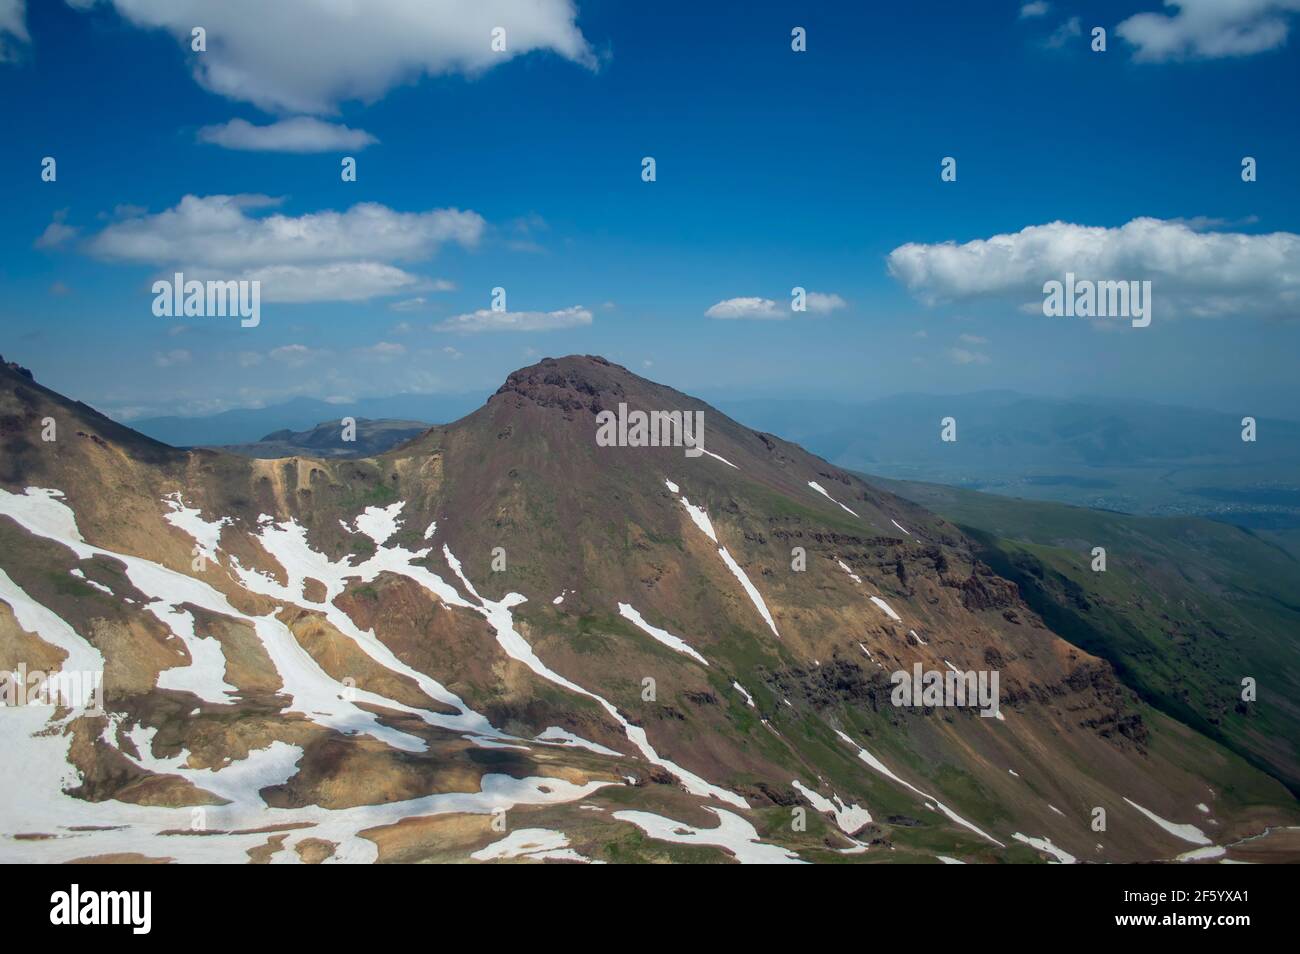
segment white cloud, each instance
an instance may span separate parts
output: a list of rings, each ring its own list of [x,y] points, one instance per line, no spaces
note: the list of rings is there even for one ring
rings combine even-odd
[[[241,280],[255,280],[261,283],[261,300],[270,303],[302,303],[336,301],[357,302],[402,292],[419,284],[420,278],[401,269],[384,263],[363,261],[304,265],[281,265],[243,270],[231,276],[218,275],[204,269],[192,270],[186,273],[200,279],[231,277]]]
[[[341,213],[330,210],[296,216],[265,213],[280,201],[261,195],[187,196],[174,207],[158,214],[139,214],[108,225],[87,243],[89,253],[103,260],[177,268],[194,278],[248,279],[261,281],[264,302],[357,301],[425,288],[425,280],[392,263],[430,258],[444,243],[475,246],[486,228],[482,217],[471,211],[440,209],[423,212],[398,212],[376,203],[361,203]],[[430,286],[438,290],[448,283],[439,278]]]
[[[360,203],[343,212],[330,210],[293,217],[277,213],[258,218],[247,214],[278,204],[278,200],[258,195],[186,196],[173,208],[157,214],[134,217],[109,225],[93,238],[89,246],[90,253],[105,259],[158,265],[191,263],[226,268],[366,259],[423,259],[447,241],[470,247],[478,243],[486,224],[476,212],[446,209],[409,213],[396,211],[374,202]]]
[[[887,259],[890,274],[928,304],[984,297],[1041,303],[1042,283],[1072,272],[1081,280],[1152,280],[1152,292],[1165,312],[1208,316],[1234,314],[1295,317],[1300,301],[1300,236],[1286,231],[1262,235],[1196,230],[1184,223],[1139,217],[1120,227],[1092,227],[1058,221],[964,243],[907,244],[892,250]]]
[[[1165,7],[1177,11],[1171,14],[1148,12],[1132,16],[1117,25],[1114,32],[1136,48],[1134,58],[1139,61],[1154,62],[1195,58],[1218,58],[1250,55],[1284,46],[1288,37],[1290,15],[1300,11],[1300,0],[1165,0]]]
[[[50,249],[59,247],[76,236],[78,229],[67,225],[65,221],[68,210],[64,209],[55,212],[51,222],[34,242],[34,247],[38,249]]]
[[[212,92],[275,112],[331,114],[339,102],[350,100],[375,101],[396,85],[415,81],[423,75],[463,74],[472,76],[531,51],[549,51],[593,69],[597,61],[576,23],[577,10],[571,0],[369,0],[364,3],[314,0],[103,0],[137,27],[164,30],[182,44],[196,81]],[[207,51],[190,53],[191,29],[202,24],[207,31]],[[505,28],[506,52],[491,50],[492,29]],[[78,0],[74,6],[90,7],[94,0]]]
[[[796,314],[790,306],[778,303],[772,299],[757,297],[738,297],[719,301],[705,311],[705,317],[724,320],[752,319],[757,320],[783,320],[791,318]],[[805,296],[805,303],[808,314],[825,314],[847,307],[847,302],[837,294],[808,291]]]
[[[31,41],[25,23],[25,0],[0,0],[0,62],[10,61],[17,55],[12,42],[16,40],[23,45]]]
[[[750,319],[777,320],[789,317],[788,311],[784,311],[771,299],[752,297],[738,297],[717,302],[706,310],[705,316],[717,319]]]
[[[847,302],[838,294],[809,291],[806,296],[806,305],[809,312],[817,314],[823,314],[847,307]]]
[[[1050,8],[1050,4],[1044,0],[1033,0],[1033,2],[1026,3],[1021,6],[1019,15],[1021,19],[1037,18],[1045,15]]]
[[[984,345],[988,343],[988,339],[984,337],[966,333],[964,333],[958,336],[958,340],[964,344],[977,345]]]
[[[437,330],[467,333],[509,331],[524,331],[531,332],[557,330],[590,325],[592,321],[592,313],[581,305],[549,312],[500,312],[484,309],[448,318],[437,325]]]
[[[367,132],[339,124],[332,124],[312,117],[298,116],[260,127],[238,117],[224,124],[202,127],[198,133],[198,140],[233,150],[296,153],[312,153],[334,151],[358,151],[379,141]]]

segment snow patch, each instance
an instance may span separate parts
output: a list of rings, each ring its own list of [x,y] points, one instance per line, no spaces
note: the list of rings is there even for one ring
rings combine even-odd
[[[114,595],[112,590],[108,587],[94,580],[87,578],[82,570],[78,568],[71,568],[70,574],[94,588],[110,596]]]
[[[719,826],[709,829],[701,829],[648,812],[638,811],[620,811],[612,813],[614,818],[635,825],[651,838],[681,844],[709,845],[722,848],[730,853],[742,864],[780,864],[803,863],[794,852],[780,846],[760,842],[758,834],[752,825],[742,817],[726,810],[706,806],[719,820]]]
[[[618,607],[620,614],[659,642],[678,652],[688,655],[704,665],[709,665],[706,659],[681,638],[648,623],[635,608],[629,604],[620,602]]]
[[[813,481],[809,481],[807,485],[857,518],[859,516],[856,512],[833,498],[821,485]]]
[[[796,779],[791,783],[816,810],[824,814],[832,815],[840,829],[847,835],[852,835],[871,822],[872,818],[868,811],[855,804],[847,807],[839,797],[833,794],[832,799],[827,799],[819,793],[809,788]]]
[[[699,448],[705,454],[718,460],[734,469],[739,469],[735,464],[715,453],[703,448]]]
[[[186,507],[179,492],[164,496],[163,501],[172,511],[164,515],[164,519],[169,523],[187,533],[195,542],[202,556],[212,562],[216,562],[222,528],[232,522],[229,517],[223,517],[214,522],[204,520],[199,509]]]
[[[1188,824],[1181,824],[1168,821],[1125,797],[1126,802],[1168,833],[1182,840],[1199,845],[1210,845],[1211,841],[1198,827]]]
[[[756,708],[752,695],[740,685],[738,681],[733,681],[733,686],[745,699],[748,706],[752,708]]]
[[[935,797],[925,793],[896,775],[876,757],[855,742],[842,731],[837,730],[837,735],[845,742],[855,748],[860,759],[884,776],[916,793],[924,799],[932,800],[937,809],[954,822],[972,831],[999,847],[1005,847],[1005,845],[958,815]]]
[[[1016,840],[1030,845],[1035,848],[1054,857],[1062,864],[1076,864],[1077,860],[1074,856],[1052,844],[1050,839],[1027,836],[1019,832],[1015,832],[1012,837]]]
[[[569,848],[567,836],[560,832],[551,830],[530,828],[515,830],[503,838],[469,855],[473,860],[484,861],[523,858],[538,860],[554,860],[586,862],[591,860]]]
[[[886,601],[879,597],[873,595],[870,598],[873,603],[895,621],[901,622],[901,618],[889,605]]]
[[[535,737],[534,741],[570,747],[584,748],[599,754],[614,757],[623,757],[621,753],[583,738],[558,726],[551,726]]]

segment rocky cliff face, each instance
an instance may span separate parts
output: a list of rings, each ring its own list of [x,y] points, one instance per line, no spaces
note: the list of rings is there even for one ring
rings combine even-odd
[[[952,525],[773,436],[751,431],[701,403],[596,357],[566,357],[516,371],[479,411],[376,458],[255,460],[161,447],[5,368],[0,370],[0,668],[101,668],[105,708],[11,709],[6,757],[29,771],[42,796],[3,800],[0,855],[54,861],[101,855],[238,860],[295,857],[347,860],[461,859],[502,838],[502,829],[548,828],[567,843],[555,856],[619,860],[1000,860],[1169,858],[1202,842],[1225,843],[1296,815],[1282,787],[1132,697],[1106,664],[1053,635]],[[599,447],[595,416],[622,403],[641,411],[702,411],[707,454],[689,458],[680,447]],[[894,705],[892,673],[998,674],[998,718],[964,705]],[[57,441],[40,440],[40,420],[58,421]],[[186,837],[193,814],[210,837]],[[1095,808],[1106,810],[1107,830],[1094,830]]]

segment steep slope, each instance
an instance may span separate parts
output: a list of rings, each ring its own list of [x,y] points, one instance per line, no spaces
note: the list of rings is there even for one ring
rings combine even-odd
[[[0,667],[103,669],[107,712],[23,708],[0,744],[26,781],[0,814],[3,856],[57,861],[90,856],[302,860],[501,858],[627,860],[1144,860],[1235,842],[1298,818],[1286,790],[1223,749],[1137,701],[1104,662],[1054,636],[954,526],[775,437],[747,430],[704,404],[596,358],[568,357],[517,371],[481,409],[372,460],[253,460],[211,451],[176,452],[134,435],[7,368],[0,371]],[[967,707],[896,708],[888,674],[916,665],[999,675],[999,719]],[[629,410],[702,412],[706,453],[692,457],[681,447],[599,446],[598,413]],[[39,440],[44,418],[58,422],[57,441]],[[1107,830],[1093,829],[1094,809],[1105,809]]]
[[[1300,624],[1299,561],[1285,551],[1239,528],[1196,518],[1150,518],[1007,498],[929,484],[875,481],[954,520],[979,543],[984,559],[1018,584],[1028,601],[1071,641],[1114,661],[1126,682],[1171,715],[1224,742],[1283,780],[1294,791],[1300,790],[1300,673],[1295,634]],[[1241,700],[1243,677],[1256,680],[1259,698],[1254,704]],[[1108,561],[1104,572],[1093,571],[1092,548],[1104,545]]]

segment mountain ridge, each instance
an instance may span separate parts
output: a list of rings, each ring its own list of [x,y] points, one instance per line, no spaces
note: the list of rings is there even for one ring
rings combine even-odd
[[[0,668],[20,661],[50,639],[103,652],[109,716],[75,715],[57,736],[9,741],[38,750],[64,738],[84,791],[108,807],[137,799],[121,835],[0,843],[5,854],[73,858],[133,841],[143,854],[189,854],[152,830],[178,808],[226,791],[232,832],[279,819],[310,824],[340,860],[444,857],[448,847],[428,840],[463,815],[465,854],[494,837],[480,820],[491,803],[558,828],[596,860],[684,859],[670,834],[674,823],[709,860],[865,860],[933,860],[938,852],[976,860],[1173,858],[1180,842],[1125,802],[1190,823],[1195,800],[1213,804],[1215,842],[1224,845],[1298,816],[1279,785],[1131,696],[1106,664],[1051,634],[1010,585],[980,563],[957,527],[778,438],[742,426],[707,405],[597,358],[571,356],[519,369],[481,408],[374,458],[253,460],[207,450],[135,456],[79,417],[85,437],[32,444],[41,417],[76,414],[73,404],[0,372],[0,414],[9,469],[0,468],[0,555],[14,588],[0,595]],[[897,709],[887,674],[918,662],[939,672],[956,667],[1001,672],[1003,719],[984,719],[964,709]],[[637,408],[704,412],[706,455],[690,459],[680,447],[598,447],[594,417],[613,396]],[[203,839],[215,851],[304,851],[315,834],[295,834],[273,845],[264,834]],[[264,765],[253,790],[223,783],[224,765]],[[1097,839],[1088,811],[1104,805],[1123,837]],[[28,806],[23,821],[25,832],[48,830],[46,806]],[[28,602],[66,622],[35,625]],[[72,817],[80,800],[64,794],[50,802]],[[813,809],[799,828],[790,809]]]

